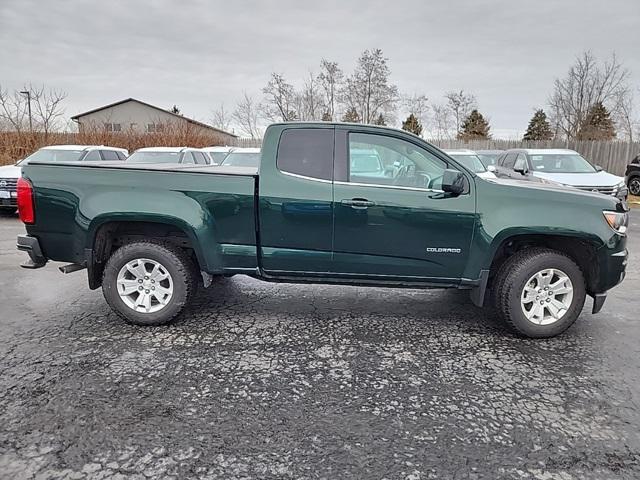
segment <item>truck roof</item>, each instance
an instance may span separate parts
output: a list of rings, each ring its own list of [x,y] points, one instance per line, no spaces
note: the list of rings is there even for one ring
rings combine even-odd
[[[534,154],[539,155],[543,154],[564,155],[575,155],[579,153],[575,151],[568,149],[515,149],[517,150],[526,152],[528,154]]]
[[[103,145],[73,145],[53,145],[42,147],[41,150],[96,150],[94,149],[109,150],[127,152],[127,150],[123,148],[107,146]]]
[[[465,155],[469,156],[478,154],[474,151],[469,149],[445,149],[444,152],[450,155]]]

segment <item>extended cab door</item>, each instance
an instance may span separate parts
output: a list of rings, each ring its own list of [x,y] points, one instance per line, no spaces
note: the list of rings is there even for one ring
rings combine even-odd
[[[267,142],[263,146],[259,180],[260,243],[262,248],[259,253],[263,270],[266,274],[274,276],[307,275],[331,271],[333,222],[333,175],[334,129],[332,125],[303,126],[289,125],[277,125],[271,127],[265,138]]]
[[[407,135],[348,127],[336,127],[336,146],[334,194],[334,269],[337,274],[370,277],[375,276],[383,280],[403,278],[413,281],[456,283],[462,275],[467,262],[475,220],[475,189],[471,176],[467,176],[468,192],[454,197],[439,191],[445,168],[459,168],[423,147],[419,142]]]

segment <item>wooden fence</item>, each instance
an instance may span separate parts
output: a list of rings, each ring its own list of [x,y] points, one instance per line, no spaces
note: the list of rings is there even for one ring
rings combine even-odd
[[[633,157],[640,154],[640,142],[630,142],[618,140],[614,141],[575,141],[559,140],[541,141],[497,140],[465,141],[454,139],[437,140],[431,139],[429,142],[443,149],[497,150],[504,150],[516,148],[564,148],[574,150],[578,152],[594,165],[598,165],[608,172],[618,175],[624,175],[626,167]],[[239,147],[261,147],[262,139],[239,138],[235,145]]]

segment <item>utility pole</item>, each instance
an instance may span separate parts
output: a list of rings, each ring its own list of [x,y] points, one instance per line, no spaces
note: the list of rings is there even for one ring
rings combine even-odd
[[[29,91],[20,91],[19,93],[24,95],[27,97],[28,105],[29,123],[30,129],[30,133],[33,133],[32,117],[31,102],[31,92]]]

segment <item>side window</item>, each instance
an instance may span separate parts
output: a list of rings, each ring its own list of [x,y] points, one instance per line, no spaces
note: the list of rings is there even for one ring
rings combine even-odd
[[[101,161],[102,159],[98,150],[93,150],[89,152],[88,152],[86,156],[84,157],[83,161]]]
[[[193,156],[192,152],[185,152],[183,155],[182,162],[180,163],[185,164],[195,164],[196,162]]]
[[[277,155],[276,165],[280,171],[319,179],[332,180],[333,162],[333,153],[334,133],[333,129],[318,129],[287,129],[281,135]]]
[[[201,152],[192,152],[196,160],[196,163],[201,165],[205,165],[209,162],[207,162],[205,154],[204,154]]]
[[[105,161],[119,161],[118,155],[117,155],[115,151],[109,150],[101,150],[102,156]]]
[[[119,160],[124,161],[125,161],[127,157],[126,156],[123,152],[117,151],[116,153],[118,157]]]
[[[516,158],[516,154],[514,153],[510,153],[506,155],[506,156],[503,160],[502,166],[507,169],[513,169],[515,162]]]
[[[447,164],[427,151],[409,142],[393,137],[374,134],[350,133],[348,143],[349,160],[348,165],[348,176],[349,182],[356,183],[438,189],[441,184],[443,174]]]
[[[515,161],[514,166],[514,170],[522,171],[526,171],[527,169],[527,161],[525,155],[521,153],[519,153]]]

